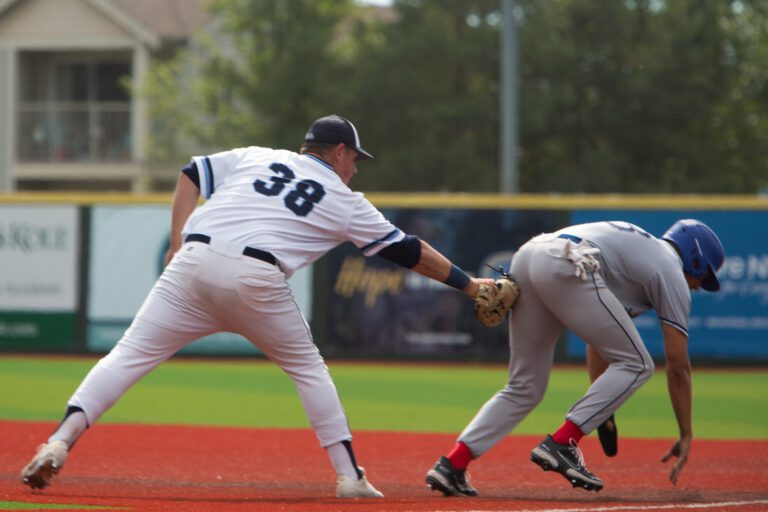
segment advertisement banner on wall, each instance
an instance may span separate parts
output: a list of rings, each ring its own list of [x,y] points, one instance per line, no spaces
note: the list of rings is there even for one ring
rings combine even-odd
[[[350,357],[381,357],[438,358],[472,360],[506,360],[508,356],[507,327],[485,328],[474,320],[471,301],[459,291],[388,262],[377,256],[367,258],[351,244],[346,244],[328,254],[328,272],[324,286],[327,296],[318,307],[327,319],[323,340],[323,353]],[[567,217],[567,212],[537,211],[438,209],[383,209],[384,215],[405,232],[426,241],[470,274],[486,277],[499,277],[489,267],[507,269],[515,249],[530,237],[542,232],[560,228]]]
[[[5,205],[0,207],[0,349],[33,350],[43,349],[69,351],[76,349],[76,314],[78,295],[79,216],[77,206],[49,206]]]
[[[624,220],[638,225],[658,238],[676,221],[683,218],[695,218],[707,224],[717,233],[725,249],[726,259],[718,275],[722,288],[717,292],[693,291],[689,333],[689,353],[694,360],[768,361],[768,295],[768,240],[764,235],[768,226],[768,211],[680,211],[585,210],[572,212],[572,224],[606,220]],[[635,319],[635,324],[654,358],[663,358],[663,341],[656,312],[650,311]],[[568,351],[571,356],[584,357],[585,344],[573,335],[568,341]]]
[[[168,247],[170,218],[170,206],[143,206],[96,206],[92,208],[91,221],[90,267],[88,313],[88,349],[97,352],[107,352],[121,338],[163,269],[163,258]],[[217,333],[194,342],[180,352],[190,354],[211,354],[224,355],[259,354],[253,345],[238,335],[231,333]],[[294,296],[305,313],[311,312],[311,269],[305,269],[293,275],[290,281]]]

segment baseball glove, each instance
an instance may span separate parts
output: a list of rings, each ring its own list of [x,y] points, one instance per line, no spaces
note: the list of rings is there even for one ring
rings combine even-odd
[[[520,291],[519,286],[508,274],[504,274],[494,281],[492,285],[486,284],[481,284],[474,303],[474,310],[475,318],[482,324],[489,327],[494,327],[498,325],[503,321],[507,314],[513,307],[518,298]]]
[[[604,423],[597,427],[598,436],[603,450],[606,456],[611,457],[615,456],[617,454],[618,436],[617,427],[615,421],[614,415],[611,415]]]

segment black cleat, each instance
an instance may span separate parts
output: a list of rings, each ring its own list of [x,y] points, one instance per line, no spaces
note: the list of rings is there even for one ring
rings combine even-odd
[[[437,490],[441,492],[446,496],[477,496],[478,492],[472,487],[468,483],[465,470],[458,470],[454,468],[449,459],[443,456],[436,463],[433,468],[428,471],[425,479],[428,487],[433,490]]]
[[[575,487],[583,488],[588,491],[593,490],[597,492],[603,488],[604,484],[602,480],[588,471],[586,467],[580,450],[573,441],[571,445],[557,444],[549,434],[531,453],[531,461],[540,466],[545,471],[555,471],[559,473]]]
[[[605,455],[609,457],[613,457],[617,454],[618,436],[617,427],[615,421],[614,415],[611,415],[604,423],[597,427],[598,437]]]

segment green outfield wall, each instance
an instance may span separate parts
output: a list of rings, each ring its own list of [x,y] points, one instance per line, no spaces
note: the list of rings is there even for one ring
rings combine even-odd
[[[117,342],[161,271],[170,222],[171,195],[67,194],[0,194],[0,351],[105,353]],[[603,196],[423,194],[366,194],[399,228],[426,240],[472,274],[492,277],[492,268],[506,268],[515,250],[531,236],[571,224],[599,220],[633,221],[657,236],[678,218],[699,218],[719,232],[728,256],[719,275],[723,289],[717,294],[694,293],[690,348],[693,359],[717,363],[768,362],[768,240],[768,198],[749,196]],[[507,356],[506,326],[490,329],[475,323],[467,298],[449,288],[377,258],[365,258],[352,244],[344,244],[291,278],[291,286],[312,327],[316,341],[326,356],[381,359],[503,361]],[[184,351],[192,354],[255,355],[259,353],[243,339],[227,332],[194,343]],[[647,314],[635,320],[654,357],[662,357],[661,336],[654,313]],[[557,356],[560,361],[583,359],[584,343],[568,334],[559,345]]]

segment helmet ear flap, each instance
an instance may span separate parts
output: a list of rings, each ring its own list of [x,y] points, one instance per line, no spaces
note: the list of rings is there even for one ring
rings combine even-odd
[[[698,272],[701,267],[701,265],[699,257],[695,256],[694,256],[691,261],[691,267],[694,272]]]

